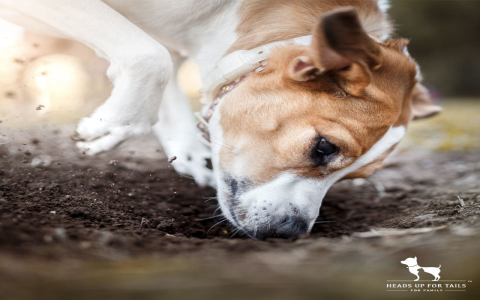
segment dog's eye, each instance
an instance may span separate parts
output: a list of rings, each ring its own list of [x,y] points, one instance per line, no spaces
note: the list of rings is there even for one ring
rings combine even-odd
[[[327,141],[325,138],[321,138],[321,139],[317,146],[317,149],[316,149],[319,155],[329,155],[337,151],[337,150],[336,146]]]
[[[314,149],[313,153],[313,157],[316,164],[316,165],[320,166],[324,165],[338,152],[338,148],[333,144],[329,142],[324,138],[320,138]]]

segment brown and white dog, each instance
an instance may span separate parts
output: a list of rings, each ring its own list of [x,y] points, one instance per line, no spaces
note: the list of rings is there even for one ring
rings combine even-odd
[[[393,28],[386,14],[388,2],[384,0],[166,0],[0,0],[0,17],[25,27],[53,35],[75,39],[89,46],[111,63],[108,74],[114,85],[110,98],[89,117],[82,120],[77,129],[78,147],[91,154],[107,151],[130,136],[149,132],[152,125],[167,154],[178,156],[173,165],[178,172],[192,175],[200,185],[217,185],[218,199],[224,215],[230,222],[253,238],[262,239],[273,236],[290,237],[308,233],[316,220],[324,196],[330,186],[340,179],[368,176],[381,167],[383,161],[403,137],[409,120],[431,116],[441,109],[432,104],[425,88],[419,84],[420,76],[417,65],[407,52],[407,41],[388,39]],[[198,131],[185,96],[179,91],[175,73],[185,57],[195,58],[206,84],[204,91],[208,102],[202,122],[211,143],[211,150],[194,137]],[[213,174],[205,165],[205,158],[212,158],[214,169]]]

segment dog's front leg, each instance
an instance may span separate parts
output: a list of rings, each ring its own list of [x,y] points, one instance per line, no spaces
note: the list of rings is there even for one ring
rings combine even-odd
[[[172,165],[178,173],[190,175],[194,178],[197,184],[201,186],[215,186],[215,183],[212,170],[206,168],[206,159],[211,157],[211,150],[201,142],[196,136],[199,131],[196,125],[188,99],[181,90],[177,82],[177,72],[184,59],[174,52],[172,58],[174,62],[174,73],[165,90],[159,113],[159,121],[153,128],[162,145],[165,152],[169,157],[174,156],[178,158],[172,162]]]
[[[81,120],[77,128],[78,138],[83,141],[76,143],[79,147],[89,154],[95,154],[112,148],[132,135],[144,134],[150,132],[152,125],[156,123],[158,109],[163,92],[172,72],[172,63],[168,50],[120,14],[101,1],[97,0],[65,0],[61,1],[51,0],[0,0],[4,4],[13,8],[24,14],[37,19],[57,29],[92,48],[98,55],[108,60],[110,64],[107,75],[112,80],[114,87],[109,99],[90,116]]]

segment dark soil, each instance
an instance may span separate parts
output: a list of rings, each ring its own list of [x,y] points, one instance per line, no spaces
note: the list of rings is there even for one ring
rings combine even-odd
[[[197,187],[191,179],[176,174],[152,136],[135,139],[112,152],[95,157],[88,157],[76,151],[67,136],[72,132],[72,127],[52,127],[45,125],[40,129],[4,131],[2,135],[3,143],[0,147],[0,261],[14,261],[21,265],[49,262],[58,264],[67,261],[84,262],[128,260],[156,256],[204,261],[215,260],[216,264],[246,259],[251,252],[256,255],[309,249],[314,245],[322,244],[322,251],[307,252],[305,264],[316,253],[330,253],[334,248],[344,255],[365,244],[361,242],[338,246],[346,239],[358,239],[359,233],[381,228],[431,228],[445,225],[449,228],[474,228],[476,236],[480,211],[480,153],[439,153],[406,151],[397,155],[386,168],[367,180],[363,179],[340,182],[333,187],[324,200],[319,219],[310,236],[295,240],[270,239],[263,242],[248,239],[239,234],[233,235],[233,228],[214,216],[218,213],[214,189]],[[13,279],[17,273],[4,264],[0,263],[0,278]],[[387,246],[373,245],[372,253]],[[31,166],[34,160],[41,163],[35,167]],[[465,201],[463,207],[458,197]]]

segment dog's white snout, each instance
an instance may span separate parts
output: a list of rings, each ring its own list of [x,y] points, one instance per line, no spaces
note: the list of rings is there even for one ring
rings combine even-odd
[[[222,185],[219,191],[219,199],[224,215],[236,226],[251,237],[261,240],[272,237],[287,238],[296,237],[309,233],[319,213],[321,203],[326,190],[325,186],[316,184],[311,180],[300,178],[291,174],[284,174],[265,184],[252,187],[252,182],[244,178],[236,177],[231,174],[222,174]]]

